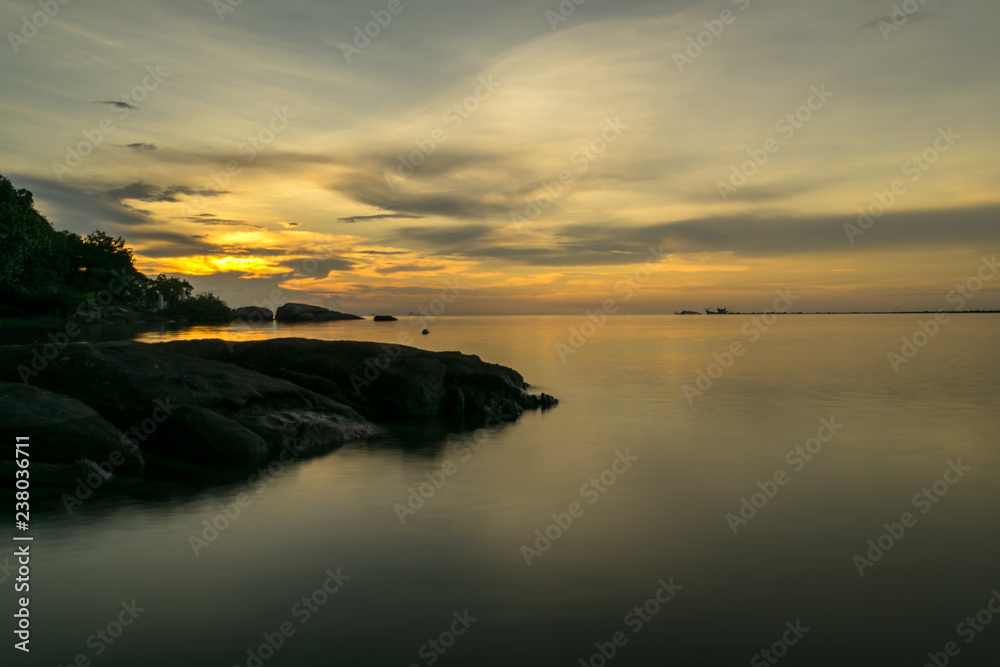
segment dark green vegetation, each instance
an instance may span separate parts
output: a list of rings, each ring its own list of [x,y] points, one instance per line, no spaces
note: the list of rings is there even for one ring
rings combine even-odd
[[[112,237],[99,230],[85,236],[66,231],[58,231],[35,209],[32,195],[27,189],[15,189],[10,180],[0,176],[0,317],[66,317],[78,309],[95,305],[120,307],[138,311],[150,311],[158,305],[158,292],[169,306],[162,314],[169,317],[183,317],[193,321],[225,321],[233,319],[229,307],[212,293],[192,296],[193,287],[185,280],[161,274],[151,279],[135,269],[133,253],[123,237]]]

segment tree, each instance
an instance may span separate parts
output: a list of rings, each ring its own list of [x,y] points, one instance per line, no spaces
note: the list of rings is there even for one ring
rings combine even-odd
[[[26,267],[47,253],[52,236],[54,232],[48,220],[34,209],[32,193],[25,189],[16,190],[8,179],[0,176],[0,288],[8,288],[20,285]]]
[[[102,305],[117,305],[140,309],[156,307],[158,291],[171,307],[188,302],[194,288],[186,280],[161,274],[151,280],[136,269],[133,252],[123,237],[113,237],[98,229],[84,237],[68,231],[57,231],[34,207],[32,194],[24,189],[17,190],[9,180],[0,175],[0,311],[20,315],[64,315],[77,306],[96,300]],[[232,319],[229,309],[217,296],[206,294],[195,298],[189,309],[192,319]]]
[[[193,291],[193,287],[188,281],[174,277],[169,277],[163,274],[159,274],[155,279],[147,279],[147,304],[156,306],[158,300],[157,294],[162,295],[164,300],[168,305],[180,302],[190,297]]]
[[[172,303],[164,309],[163,314],[169,317],[183,317],[192,321],[230,321],[234,319],[234,315],[228,305],[212,292],[198,294],[183,301]]]

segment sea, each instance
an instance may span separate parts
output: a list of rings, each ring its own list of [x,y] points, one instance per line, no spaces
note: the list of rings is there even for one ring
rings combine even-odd
[[[12,490],[6,491],[0,565],[5,665],[106,666],[606,666],[738,665],[994,667],[1000,663],[1000,314],[882,315],[570,316],[450,316],[423,322],[348,322],[105,329],[78,337],[79,342],[132,338],[145,342],[192,338],[247,340],[283,337],[400,342],[436,351],[456,350],[514,368],[538,391],[556,396],[560,404],[497,428],[449,433],[412,429],[390,441],[350,444],[316,458],[280,461],[239,479],[209,484],[143,484],[126,492],[105,490],[71,506],[57,493],[44,494],[31,506],[30,654],[14,650],[17,567]],[[0,332],[5,342],[45,339],[40,333]]]

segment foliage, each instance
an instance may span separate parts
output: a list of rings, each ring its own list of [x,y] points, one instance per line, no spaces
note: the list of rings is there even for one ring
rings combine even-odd
[[[172,303],[162,311],[166,317],[183,317],[191,321],[207,322],[212,321],[230,321],[234,319],[234,315],[228,305],[218,297],[210,292],[199,294],[190,298]]]
[[[159,293],[172,308],[180,309],[176,314],[191,319],[227,320],[232,318],[229,308],[216,296],[210,294],[191,297],[194,288],[186,280],[161,274],[151,279],[135,269],[133,252],[124,238],[110,236],[98,229],[84,237],[68,231],[58,231],[35,209],[32,195],[27,189],[15,189],[10,180],[0,175],[0,311],[3,315],[66,316],[74,309],[95,299],[102,305],[115,305],[138,310],[157,308]]]
[[[174,303],[189,298],[193,291],[193,287],[188,281],[174,277],[169,277],[163,274],[159,274],[155,279],[147,279],[146,287],[149,297],[149,301],[155,305],[157,301],[157,293],[159,293],[167,303]]]
[[[0,176],[0,286],[15,286],[21,284],[25,270],[32,260],[47,253],[54,232],[49,222],[34,209],[32,194],[25,189],[16,190],[8,179]]]

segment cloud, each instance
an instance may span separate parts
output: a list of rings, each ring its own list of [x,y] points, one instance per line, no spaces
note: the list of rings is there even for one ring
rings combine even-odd
[[[355,268],[355,263],[348,259],[337,257],[328,257],[324,258],[305,258],[285,261],[279,265],[291,269],[288,278],[324,279],[336,271],[349,271]]]
[[[506,217],[511,210],[525,205],[523,199],[528,190],[538,187],[536,181],[525,187],[510,184],[526,181],[518,158],[504,158],[492,151],[457,151],[433,154],[408,180],[393,176],[399,158],[389,158],[388,154],[372,152],[357,155],[353,170],[343,175],[327,188],[360,203],[388,212],[380,215],[407,218],[438,216],[462,219],[479,219],[501,215]],[[355,216],[342,219],[345,223],[375,218],[371,216]],[[521,179],[510,179],[512,173],[522,173]]]
[[[215,197],[225,193],[225,191],[209,190],[200,190],[187,186],[174,185],[163,188],[140,181],[131,183],[123,187],[107,191],[107,195],[114,200],[121,203],[127,200],[154,202],[179,202],[177,195],[192,195],[206,197]]]
[[[924,6],[911,13],[907,13],[903,11],[895,11],[892,13],[884,15],[858,26],[857,30],[861,30],[876,27],[883,23],[887,24],[886,29],[890,28],[897,29],[903,26],[907,21],[920,22],[934,17],[942,8],[939,3],[937,6]],[[923,0],[922,4],[928,0]]]
[[[145,258],[170,258],[197,255],[207,255],[219,253],[220,248],[200,240],[203,236],[194,236],[172,232],[159,231],[148,228],[130,230],[126,239],[129,243],[138,242],[143,246],[140,255]]]
[[[212,214],[199,214],[199,215],[188,217],[180,217],[175,219],[180,219],[197,224],[220,226],[232,226],[247,227],[259,229],[264,229],[259,225],[255,225],[242,220],[219,218]]]
[[[389,274],[407,272],[426,272],[442,270],[446,267],[439,265],[431,265],[401,264],[377,268],[375,272],[382,274]]]
[[[418,227],[404,227],[394,232],[403,237],[426,245],[451,247],[460,244],[464,244],[481,239],[491,233],[492,227],[485,225],[462,225],[464,226]]]
[[[139,108],[126,102],[121,101],[109,100],[104,101],[95,101],[94,104],[105,104],[114,106],[115,108],[124,109],[135,110],[139,110]]]
[[[355,223],[361,221],[387,219],[419,219],[425,217],[420,215],[402,214],[376,214],[378,215],[355,216],[342,218],[338,218],[338,221],[348,223]]]
[[[10,177],[16,187],[23,187],[32,191],[42,210],[56,227],[84,233],[109,225],[129,227],[149,224],[153,222],[143,211],[119,206],[109,202],[96,191],[51,179],[13,174]]]
[[[573,225],[563,228],[560,233],[564,247],[571,247],[576,253],[605,251],[640,253],[662,243],[666,251],[673,253],[727,252],[737,255],[762,257],[810,253],[855,252],[878,249],[883,251],[919,247],[940,247],[993,248],[1000,240],[1000,226],[996,222],[1000,214],[1000,205],[971,208],[890,212],[875,220],[863,236],[856,236],[854,245],[850,244],[844,224],[857,225],[857,216],[778,217],[748,216],[732,216],[625,227],[594,225]]]
[[[129,148],[137,151],[142,152],[157,150],[158,146],[151,143],[147,143],[137,142],[119,146],[122,147]]]
[[[543,248],[523,246],[484,246],[467,250],[459,253],[470,258],[485,258],[505,260],[517,265],[543,267],[603,266],[628,265],[647,260],[650,256],[649,248],[640,244],[634,244],[626,251],[621,250],[611,251],[602,243],[595,243],[588,247],[584,244],[562,244],[552,248]]]

